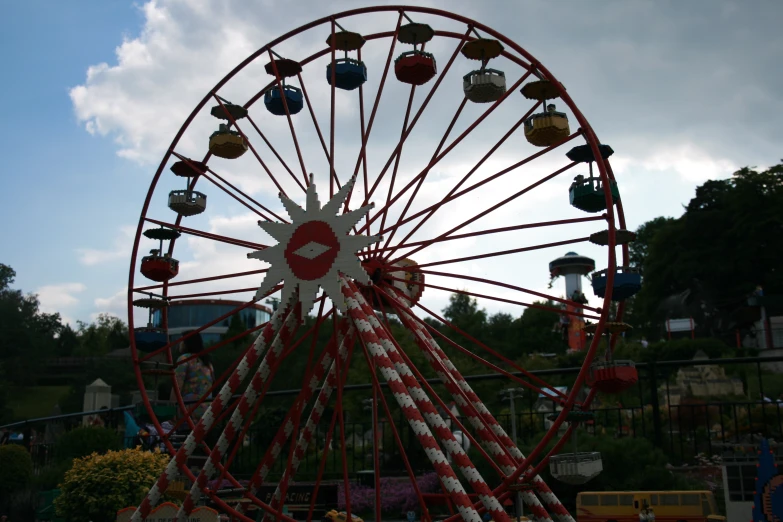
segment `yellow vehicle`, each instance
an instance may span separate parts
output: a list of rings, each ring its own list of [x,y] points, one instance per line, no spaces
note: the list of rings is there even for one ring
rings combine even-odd
[[[726,518],[718,514],[717,507],[711,491],[624,491],[620,492],[580,492],[577,496],[577,522],[640,522],[639,514],[646,504],[653,511],[655,522],[725,522]]]

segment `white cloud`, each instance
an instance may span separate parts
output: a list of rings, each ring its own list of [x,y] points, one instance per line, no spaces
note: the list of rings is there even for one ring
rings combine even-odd
[[[130,252],[134,235],[137,227],[125,226],[120,228],[119,232],[113,241],[113,246],[105,250],[97,249],[83,248],[77,249],[81,263],[88,266],[92,266],[106,263],[122,259],[126,259],[130,256]]]
[[[629,3],[600,8],[532,1],[523,8],[509,4],[501,10],[478,10],[474,4],[431,2],[478,19],[518,40],[563,81],[599,136],[618,151],[611,160],[619,180],[630,229],[659,214],[677,211],[701,181],[728,176],[742,164],[757,164],[776,139],[757,114],[749,121],[747,105],[755,103],[772,113],[780,100],[765,81],[743,90],[730,89],[733,77],[749,78],[752,61],[728,60],[712,47],[694,55],[692,20],[724,15],[726,3],[707,13],[655,13],[647,7]],[[352,1],[302,3],[294,13],[287,5],[267,2],[262,10],[237,1],[161,0],[144,4],[145,25],[138,36],[126,39],[116,50],[116,63],[91,66],[85,82],[70,91],[76,116],[89,132],[114,138],[120,155],[151,170],[194,107],[222,76],[271,39],[315,18],[359,6]],[[530,106],[517,93],[434,168],[407,215],[440,201]],[[409,241],[431,239],[563,166],[568,145],[443,206]],[[461,76],[472,67],[460,56],[405,144],[395,183],[395,193],[425,167],[462,98]],[[595,258],[598,270],[606,267],[607,251],[589,243],[578,244],[434,267],[438,270],[487,278],[538,290],[548,277],[548,262],[572,250]],[[568,186],[573,176],[587,170],[579,165],[464,228],[458,234],[511,225],[585,216],[568,205]],[[413,256],[420,264],[583,237],[602,228],[601,222],[538,228],[439,243]],[[178,281],[256,270],[265,265],[245,258],[248,249],[187,235],[177,242],[175,255],[181,262]],[[245,120],[239,122],[267,166],[294,199],[302,198],[288,171],[301,180],[302,171],[286,119],[271,117],[257,101],[249,113],[286,163],[280,162]],[[183,225],[256,243],[272,243],[255,223],[260,218],[204,180],[198,187],[210,196],[206,214],[184,220]],[[409,91],[389,75],[367,150],[369,179],[375,180],[398,142]],[[275,185],[250,151],[238,160],[211,159],[210,167],[283,218]],[[358,92],[336,94],[334,167],[343,180],[354,171],[359,148]],[[326,191],[327,161],[307,108],[293,120],[306,171],[315,173],[320,191]],[[324,79],[325,60],[306,66],[303,76],[328,148],[330,90]],[[262,69],[268,58],[262,56],[220,89],[220,95],[243,104],[271,79]],[[477,171],[463,189],[534,153],[519,130]],[[210,100],[183,135],[176,150],[191,157],[202,157],[216,121],[209,114]],[[388,48],[387,42],[368,42],[362,51],[370,73],[364,100],[365,121],[369,117]],[[169,288],[172,296],[259,286],[262,274]],[[326,25],[278,46],[279,53],[299,60],[324,47]],[[111,249],[80,249],[82,263],[89,265],[126,258],[135,228],[126,228]],[[171,222],[164,194],[182,184],[168,174],[159,181],[150,213]],[[395,25],[394,12],[342,24],[367,34]],[[469,103],[451,132],[447,145],[487,108]],[[95,308],[125,316],[125,291],[96,301]],[[455,44],[436,40],[429,47],[443,67]],[[429,289],[423,298],[438,313],[448,300],[445,293]],[[380,209],[385,201],[392,173],[389,169],[372,199]],[[427,280],[448,287],[480,290],[481,285],[434,277]],[[491,64],[506,71],[509,83],[519,78],[520,70],[502,58]],[[732,27],[717,28],[712,18],[710,35],[720,34],[734,42],[742,38]],[[495,289],[492,294],[521,301],[533,301],[532,296]],[[486,300],[487,309],[520,312],[520,307]],[[416,90],[414,114],[430,87],[426,85]],[[391,210],[387,224],[397,220],[407,196]],[[401,227],[394,240],[401,241],[415,222]],[[743,148],[735,136],[744,136],[755,148]],[[444,22],[450,31],[463,32],[465,27]],[[250,299],[251,291],[226,297]],[[138,276],[136,286],[153,284]],[[558,295],[559,287],[543,292]],[[551,22],[561,28],[555,36]],[[356,191],[364,194],[361,180]],[[146,252],[146,238],[139,251]]]
[[[75,325],[75,322],[69,313],[79,304],[79,299],[74,295],[83,292],[86,288],[85,284],[72,282],[52,285],[47,285],[37,288],[35,292],[38,296],[41,311],[47,313],[60,313],[63,324]]]

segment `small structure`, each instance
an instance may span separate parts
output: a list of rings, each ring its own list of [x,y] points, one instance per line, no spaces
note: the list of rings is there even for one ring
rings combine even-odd
[[[582,329],[584,322],[579,315],[583,309],[577,305],[586,303],[586,299],[582,291],[582,277],[595,270],[595,261],[588,257],[580,255],[574,252],[569,252],[565,255],[550,262],[549,267],[551,279],[562,275],[565,279],[566,297],[571,302],[566,305],[566,311],[561,322],[562,327],[566,335],[570,351],[580,351],[586,348],[586,337]]]
[[[505,75],[502,71],[495,69],[490,69],[486,67],[489,60],[498,56],[503,52],[503,46],[499,41],[494,39],[479,38],[465,44],[460,52],[467,58],[480,61],[482,65],[480,69],[472,71],[463,77],[463,90],[467,99],[475,103],[487,103],[497,101],[506,93],[506,82]]]
[[[367,81],[367,69],[365,63],[362,61],[348,57],[348,52],[356,51],[364,45],[365,40],[361,34],[343,30],[330,35],[327,39],[326,43],[335,49],[345,53],[343,58],[335,59],[334,66],[334,73],[332,70],[332,63],[327,64],[326,71],[326,76],[327,82],[331,85],[334,77],[334,87],[344,90],[354,90],[363,84]]]
[[[596,359],[592,365],[586,381],[588,385],[604,393],[611,394],[618,394],[630,388],[638,382],[638,373],[634,362],[629,360],[614,360],[611,348],[611,334],[628,332],[632,328],[629,324],[621,322],[606,322],[604,330],[606,337],[606,350],[603,359]],[[585,326],[584,331],[595,333],[598,324],[593,323]]]
[[[639,292],[641,288],[641,273],[637,268],[626,266],[624,267],[618,266],[615,272],[613,282],[611,300],[616,302],[625,300]],[[608,280],[607,274],[609,269],[605,269],[594,273],[591,280],[594,293],[597,297],[604,298],[606,291]]]
[[[678,406],[684,398],[695,397],[744,396],[743,382],[737,378],[727,377],[723,367],[716,365],[705,364],[696,366],[683,367],[678,370],[674,385],[669,385],[667,394],[666,384],[659,386],[659,392],[663,397],[663,403],[667,406]],[[693,357],[693,361],[700,360],[708,361],[709,357],[700,349]]]
[[[400,82],[418,86],[430,81],[437,74],[437,67],[434,55],[421,50],[417,47],[429,41],[435,36],[433,30],[428,24],[410,23],[400,27],[397,38],[399,42],[413,45],[415,50],[404,52],[397,57],[394,65],[395,75]]]
[[[179,268],[179,261],[170,256],[168,253],[163,253],[163,241],[170,241],[179,237],[180,233],[173,229],[161,227],[154,229],[149,229],[144,232],[145,236],[151,239],[159,241],[159,248],[151,250],[149,255],[142,258],[140,270],[143,275],[149,279],[158,282],[164,282],[170,280],[178,274]]]
[[[98,378],[86,387],[83,402],[83,411],[86,412],[112,408],[112,403],[111,386],[106,383],[102,379]],[[85,426],[93,424],[98,416],[97,414],[84,416],[82,421]]]
[[[540,147],[549,147],[556,144],[570,135],[570,131],[568,119],[565,113],[557,111],[555,104],[548,104],[545,112],[534,114],[527,119],[524,124],[525,137],[530,144]]]
[[[583,484],[600,474],[603,468],[601,454],[597,452],[578,452],[577,431],[579,423],[594,417],[592,412],[573,410],[567,413],[567,420],[572,426],[573,453],[561,453],[550,458],[550,472],[554,478],[568,484],[577,485]]]
[[[267,110],[274,115],[280,116],[293,115],[301,111],[304,105],[304,101],[303,94],[300,88],[286,84],[286,79],[298,75],[302,70],[302,65],[293,60],[279,57],[265,65],[265,69],[268,74],[280,79],[280,83],[271,87],[264,95],[264,103]]]

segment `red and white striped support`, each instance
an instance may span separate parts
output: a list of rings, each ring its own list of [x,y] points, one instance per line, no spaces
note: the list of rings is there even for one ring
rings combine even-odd
[[[280,356],[300,323],[298,310],[289,314],[247,387],[239,403],[232,413],[229,421],[220,436],[198,476],[194,482],[177,515],[179,522],[185,522],[188,516],[193,510],[209,480],[213,477],[234,438],[241,432],[243,421],[255,403],[272,373],[272,369],[277,363]]]
[[[288,306],[281,306],[273,315],[268,323],[257,337],[253,345],[253,349],[247,352],[217,395],[180,448],[170,461],[165,469],[132,516],[131,522],[141,522],[148,517],[149,513],[157,504],[171,482],[176,479],[180,468],[185,466],[188,459],[202,441],[211,428],[214,422],[228,404],[232,396],[244,380],[249,372],[280,330],[288,310]]]
[[[500,441],[518,463],[524,460],[524,456],[467,382],[435,340],[421,323],[412,317],[413,313],[403,300],[391,295],[389,291],[383,291],[387,297],[393,299],[398,310],[400,319],[415,334],[416,338],[426,342],[424,346],[420,345],[424,351],[425,358],[429,352],[432,358],[431,362],[447,370],[449,374],[443,374],[436,368],[439,376],[448,387],[447,381],[454,379],[461,391],[484,421],[491,429]],[[538,493],[551,512],[555,514],[560,522],[575,522],[567,510],[538,474],[533,479]],[[543,520],[548,520],[549,516],[542,509],[541,504],[532,492],[523,492],[522,498],[536,517]],[[462,394],[459,394],[460,399],[455,395],[455,402],[459,405],[463,404]],[[472,419],[468,416],[472,426],[476,422],[481,423],[480,419]]]
[[[317,426],[329,401],[330,397],[337,385],[337,368],[336,363],[332,362],[325,383],[314,404],[304,428],[301,432],[290,463],[287,467],[274,493],[270,504],[273,509],[279,509],[283,492],[287,490],[296,473],[301,462],[306,453],[307,449],[315,434]],[[353,325],[350,325],[346,337],[340,341],[339,350],[339,356],[341,363],[345,363],[349,352],[349,348],[353,343],[355,331]],[[268,522],[271,517],[270,513],[266,513],[262,522]],[[344,371],[342,378],[344,381],[345,375]]]
[[[364,317],[360,319],[352,316],[359,332],[363,333],[359,320],[368,322],[380,345],[380,349],[386,353],[387,360],[392,363],[398,375],[418,409],[436,434],[456,465],[477,494],[484,506],[496,522],[510,522],[510,519],[500,503],[452,433],[397,350],[385,329],[378,320],[373,310],[353,283],[343,280],[343,291],[347,301],[350,297],[360,307]],[[383,375],[383,364],[379,364]],[[367,343],[369,349],[371,344]]]

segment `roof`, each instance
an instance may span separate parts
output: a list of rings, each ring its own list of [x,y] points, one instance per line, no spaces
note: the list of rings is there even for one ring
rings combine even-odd
[[[550,392],[550,395],[557,395],[556,391],[564,394],[568,392],[568,387],[562,386],[558,386],[560,387],[556,387],[546,388],[542,390],[545,391]],[[540,398],[550,398],[542,393],[541,393],[537,396]]]

